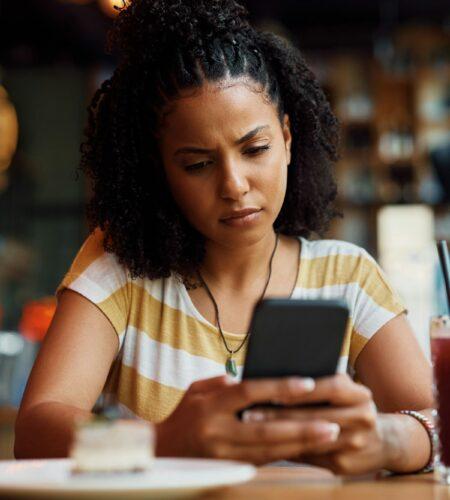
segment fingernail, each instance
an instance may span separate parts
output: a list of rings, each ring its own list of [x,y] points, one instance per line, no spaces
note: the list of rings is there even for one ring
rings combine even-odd
[[[336,441],[340,433],[340,427],[338,424],[334,423],[324,423],[319,426],[319,431],[322,436],[328,441],[331,442]]]
[[[242,420],[245,422],[259,422],[264,421],[265,417],[263,412],[249,410],[244,412],[242,416]]]
[[[310,392],[314,390],[316,385],[315,380],[312,378],[307,377],[302,379],[303,385],[304,390]]]
[[[336,441],[340,433],[340,427],[338,424],[334,423],[330,423],[329,425],[328,423],[328,432],[329,440],[332,441]]]
[[[296,388],[301,390],[305,392],[310,392],[314,390],[316,384],[315,383],[314,379],[309,377],[304,377],[306,378],[297,378],[293,379],[293,383],[295,387]]]

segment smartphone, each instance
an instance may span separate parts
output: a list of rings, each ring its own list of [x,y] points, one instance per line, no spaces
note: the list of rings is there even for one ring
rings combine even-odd
[[[262,300],[256,305],[253,315],[242,379],[267,378],[294,376],[318,378],[335,374],[337,369],[349,316],[349,308],[344,299],[333,299],[313,300],[272,298]],[[269,402],[261,406],[280,406]],[[313,405],[327,405],[325,401]]]

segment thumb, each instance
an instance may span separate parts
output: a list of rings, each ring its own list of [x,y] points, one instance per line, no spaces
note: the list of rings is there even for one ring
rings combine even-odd
[[[192,383],[189,388],[188,391],[193,394],[198,393],[202,393],[211,391],[229,386],[239,382],[226,375],[219,376],[200,380],[199,380]]]

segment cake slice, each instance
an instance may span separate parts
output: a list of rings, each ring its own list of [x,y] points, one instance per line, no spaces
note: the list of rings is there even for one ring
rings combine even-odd
[[[133,419],[121,419],[111,420],[103,418],[94,418],[94,419],[76,424],[72,446],[70,452],[70,456],[73,460],[73,473],[100,472],[134,472],[147,470],[152,466],[154,459],[154,432],[150,423],[143,420]]]

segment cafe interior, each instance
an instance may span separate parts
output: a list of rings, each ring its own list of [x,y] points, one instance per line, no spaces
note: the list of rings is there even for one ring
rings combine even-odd
[[[429,325],[431,315],[448,314],[445,281],[435,242],[450,241],[450,13],[447,0],[421,0],[247,0],[253,24],[293,41],[302,51],[325,92],[341,127],[340,159],[334,168],[338,186],[337,207],[345,216],[334,220],[325,238],[348,241],[364,248],[375,258],[408,308],[409,320],[426,355],[430,360]],[[89,232],[84,207],[90,195],[90,183],[77,170],[88,104],[98,86],[113,73],[118,57],[104,49],[107,35],[121,4],[118,0],[19,0],[0,3],[0,422],[0,461],[13,461],[14,421],[31,369],[56,308],[55,290]],[[252,490],[256,498],[275,480],[269,475]],[[250,498],[243,489],[222,498]],[[364,490],[357,490],[347,498],[361,498]],[[293,485],[296,478],[285,476]]]

